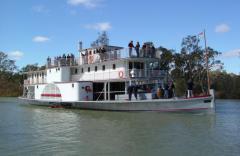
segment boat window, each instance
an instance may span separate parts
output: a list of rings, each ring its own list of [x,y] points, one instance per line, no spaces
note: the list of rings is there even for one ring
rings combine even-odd
[[[76,67],[75,72],[76,75],[78,73],[78,69]]]
[[[113,64],[113,70],[117,69],[116,68],[116,64]]]
[[[72,84],[72,88],[74,88],[74,84]]]
[[[84,68],[81,68],[81,73],[84,73]]]
[[[139,62],[134,62],[134,68],[137,69],[141,69],[141,63]]]
[[[129,62],[129,69],[132,69],[133,67],[133,63],[131,62]]]
[[[156,70],[159,68],[159,63],[157,62],[152,62],[149,64],[149,68]]]
[[[140,69],[144,69],[144,63],[141,63],[140,65]]]
[[[88,67],[88,72],[90,72],[90,67]]]
[[[103,65],[102,68],[103,71],[105,71],[105,65]]]
[[[97,66],[95,66],[95,72],[97,72]]]

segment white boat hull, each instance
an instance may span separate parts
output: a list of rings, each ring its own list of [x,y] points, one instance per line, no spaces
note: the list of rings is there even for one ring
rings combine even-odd
[[[88,109],[93,110],[119,111],[156,111],[167,112],[188,111],[207,111],[214,112],[215,108],[214,97],[210,96],[206,97],[202,97],[185,99],[165,99],[147,100],[125,101],[127,100],[117,101],[83,101],[69,102],[53,101],[41,100],[29,99],[20,97],[21,102],[24,103],[35,105],[44,106],[48,106],[53,107],[58,106],[70,108]]]

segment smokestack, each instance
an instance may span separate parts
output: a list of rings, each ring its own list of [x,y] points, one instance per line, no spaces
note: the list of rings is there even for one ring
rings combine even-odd
[[[83,47],[82,48],[83,44],[81,40],[79,43],[79,52],[81,52]]]

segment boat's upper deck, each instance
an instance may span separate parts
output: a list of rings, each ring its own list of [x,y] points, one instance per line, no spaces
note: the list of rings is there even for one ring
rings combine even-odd
[[[84,49],[79,51],[80,55],[77,59],[74,55],[65,55],[57,57],[53,59],[49,58],[47,60],[46,69],[43,71],[30,71],[26,73],[27,77],[25,84],[32,84],[57,82],[78,81],[124,81],[132,79],[161,79],[166,76],[165,71],[160,70],[159,65],[159,60],[160,52],[152,48],[139,49],[131,48],[125,48],[113,46],[102,46],[100,47]]]
[[[76,58],[72,55],[65,56],[65,55],[51,59],[52,58],[48,58],[47,61],[46,67],[49,68],[64,66],[80,66],[86,64],[91,64],[104,62],[108,61],[125,59],[136,60],[152,59],[156,59],[159,58],[159,54],[160,52],[156,50],[151,48],[141,49],[130,48],[126,48],[111,46],[103,46],[101,47],[85,49],[80,51],[80,56]]]

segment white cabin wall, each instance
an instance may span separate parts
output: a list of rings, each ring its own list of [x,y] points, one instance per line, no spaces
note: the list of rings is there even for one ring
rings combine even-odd
[[[41,95],[43,91],[44,87],[45,89],[46,84],[38,84],[40,85],[35,85],[35,97],[34,95],[35,99],[40,100],[41,99]]]
[[[32,74],[28,75],[28,76],[27,80],[28,78],[28,83],[31,84],[33,84],[33,81]]]
[[[70,80],[70,67],[55,67],[57,68],[53,68],[47,69],[47,77],[46,79],[47,83],[60,82],[69,82]]]
[[[71,67],[62,67],[60,68],[61,76],[61,82],[69,82],[70,80],[71,75],[70,68]]]
[[[120,71],[124,73],[123,76],[123,78],[129,75],[128,74],[128,73],[125,66],[125,62],[123,61],[113,61],[109,62],[106,62],[98,64],[92,64],[86,65],[83,67],[84,71],[84,73],[80,72],[82,71],[82,67],[80,68],[78,68],[78,74],[74,74],[71,76],[71,80],[74,81],[89,81],[102,80],[117,79],[121,78],[119,77],[119,73]],[[105,65],[105,71],[102,71],[102,66]],[[95,66],[99,67],[98,68],[97,72],[95,72]],[[116,69],[113,69],[113,64],[117,65],[116,66]],[[88,67],[90,67],[90,72],[88,72]]]
[[[61,83],[55,84],[59,87],[61,95],[62,95],[62,101],[80,101],[93,100],[93,92],[87,92],[85,89],[86,86],[89,86],[91,90],[93,90],[92,85],[93,87],[92,82],[77,82],[73,83]],[[74,87],[72,86],[74,83]]]
[[[61,101],[66,101],[64,102],[71,101],[80,101],[93,100],[93,91],[92,93],[93,87],[92,82],[75,82],[73,83],[55,83],[55,85],[59,88],[61,96]],[[34,97],[37,101],[38,100],[42,99],[41,94],[43,94],[43,91],[47,84],[40,84],[34,86],[35,90],[35,94]],[[85,89],[86,86],[89,86],[91,90],[91,92],[87,92]]]
[[[33,83],[38,83],[37,74],[38,73],[34,73],[33,76]]]
[[[62,97],[62,101],[79,101],[79,83],[64,83],[60,84],[56,84],[60,90],[61,95]]]

